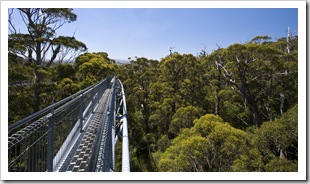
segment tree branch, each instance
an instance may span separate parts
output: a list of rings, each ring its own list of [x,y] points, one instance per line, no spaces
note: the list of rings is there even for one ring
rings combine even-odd
[[[215,61],[215,64],[219,67],[224,71],[224,77],[228,77],[229,78],[229,82],[236,86],[236,87],[240,87],[236,84],[235,79],[232,78],[232,74],[228,72],[224,66],[221,65],[223,64],[218,63],[220,62]]]
[[[248,126],[248,123],[242,119],[242,118],[237,115],[238,114],[233,113],[234,115],[235,116],[240,120],[246,125]]]

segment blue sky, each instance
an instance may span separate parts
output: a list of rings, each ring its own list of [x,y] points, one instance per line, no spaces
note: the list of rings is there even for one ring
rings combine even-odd
[[[107,52],[110,58],[127,60],[128,57],[143,57],[159,60],[169,54],[169,48],[174,47],[173,51],[181,53],[190,53],[196,56],[199,51],[205,47],[208,53],[210,53],[219,46],[224,48],[235,43],[244,43],[259,35],[267,35],[276,38],[285,37],[288,26],[292,32],[297,34],[298,28],[298,8],[262,8],[258,9],[252,8],[159,8],[127,8],[123,9],[119,8],[74,8],[73,12],[77,15],[77,21],[63,26],[57,33],[61,35],[71,36],[75,31],[75,37],[86,44],[90,52]]]

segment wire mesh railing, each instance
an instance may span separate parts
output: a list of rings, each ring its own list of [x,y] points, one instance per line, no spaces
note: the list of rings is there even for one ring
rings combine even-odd
[[[53,171],[63,156],[67,151],[67,144],[70,144],[70,135],[82,131],[85,123],[84,119],[86,119],[91,113],[106,89],[110,87],[110,82],[113,77],[108,77],[108,78],[79,92],[56,103],[38,112],[15,123],[9,126],[8,151],[8,171],[11,172],[38,172]]]

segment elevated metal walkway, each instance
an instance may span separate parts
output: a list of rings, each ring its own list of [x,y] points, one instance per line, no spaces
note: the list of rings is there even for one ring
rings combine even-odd
[[[110,89],[107,89],[105,92],[99,105],[93,113],[93,117],[90,118],[89,122],[85,128],[85,131],[82,131],[78,137],[68,155],[65,159],[64,163],[61,164],[61,169],[60,167],[59,171],[87,171],[90,160],[92,153],[92,149],[94,149],[94,144],[96,139],[99,126],[101,122],[102,122],[106,123],[104,113],[105,108],[107,104]]]
[[[127,121],[127,114],[124,90],[120,81],[114,77],[110,77],[104,80],[50,106],[9,126],[9,171],[23,171],[76,172],[107,172],[114,171],[115,159],[115,145],[122,130],[123,132],[123,152],[122,171],[126,172],[130,172]]]

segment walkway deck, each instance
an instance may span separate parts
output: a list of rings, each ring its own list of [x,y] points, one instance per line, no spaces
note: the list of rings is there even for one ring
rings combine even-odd
[[[84,130],[79,136],[67,157],[59,170],[61,172],[71,172],[69,171],[78,172],[83,172],[87,171],[87,168],[89,164],[92,153],[92,151],[97,134],[98,129],[99,125],[103,118],[107,118],[103,116],[106,105],[108,102],[108,98],[111,91],[111,89],[107,89],[104,94],[101,101],[100,102],[96,109],[95,109],[92,117],[90,117],[90,121],[87,125]]]

